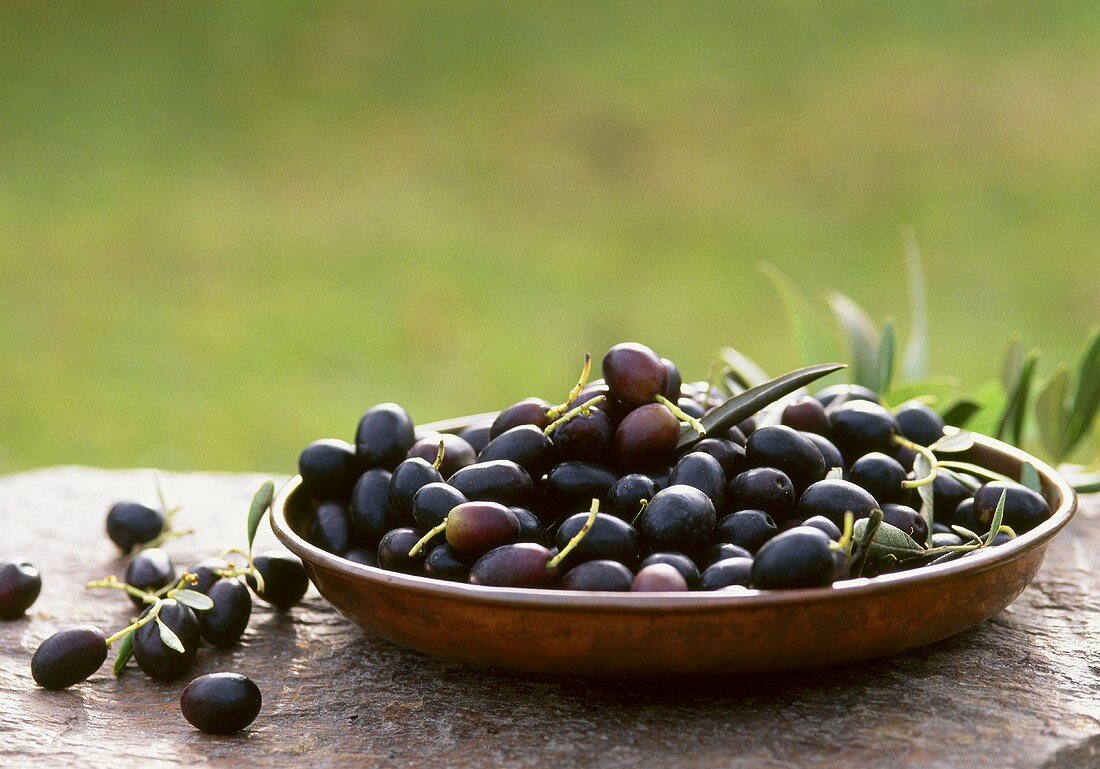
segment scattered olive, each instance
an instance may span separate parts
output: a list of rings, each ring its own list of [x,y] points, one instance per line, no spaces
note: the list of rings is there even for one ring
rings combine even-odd
[[[162,534],[165,524],[165,515],[162,511],[134,502],[120,502],[111,506],[107,513],[106,526],[108,537],[125,553],[129,553],[136,547],[152,541]]]
[[[46,689],[59,690],[70,687],[87,679],[101,667],[109,652],[104,634],[97,628],[90,626],[81,626],[60,631],[45,639],[34,652],[31,661],[31,674],[36,683]]]
[[[244,675],[223,672],[203,675],[190,682],[181,695],[180,708],[187,721],[201,731],[218,735],[228,735],[238,732],[247,727],[255,720],[262,707],[262,695],[256,684]]]
[[[42,581],[40,573],[30,562],[23,559],[0,560],[0,620],[12,620],[21,617],[36,601],[41,591]]]

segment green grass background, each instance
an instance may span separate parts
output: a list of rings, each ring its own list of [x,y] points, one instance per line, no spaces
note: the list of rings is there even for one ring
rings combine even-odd
[[[575,377],[581,354],[627,339],[644,340],[700,377],[717,348],[731,343],[777,372],[800,363],[777,296],[755,265],[771,261],[813,296],[840,287],[877,315],[906,319],[901,227],[912,225],[925,255],[932,311],[932,368],[976,384],[994,375],[1011,331],[1044,350],[1044,372],[1076,353],[1100,309],[1100,8],[1095,3],[424,3],[3,3],[0,17],[0,469],[56,464],[290,470],[300,445],[323,434],[350,437],[360,412],[378,400],[399,400],[421,421],[498,407],[527,395],[561,398]]]

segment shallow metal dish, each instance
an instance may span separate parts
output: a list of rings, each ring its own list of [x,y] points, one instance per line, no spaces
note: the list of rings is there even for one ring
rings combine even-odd
[[[980,623],[1010,604],[1035,576],[1051,539],[1068,523],[1078,505],[1073,490],[1052,468],[1020,450],[990,438],[975,436],[976,446],[962,458],[1018,479],[1022,461],[1031,461],[1040,475],[1044,494],[1054,512],[1052,519],[1009,543],[947,563],[889,575],[845,581],[828,588],[779,591],[652,593],[607,593],[483,587],[400,574],[350,562],[311,545],[302,536],[313,510],[296,477],[279,493],[272,506],[271,527],[285,546],[300,558],[319,592],[341,613],[364,628],[402,646],[433,655],[474,664],[517,670],[578,675],[623,676],[774,671],[821,666],[884,655],[943,639]],[[421,432],[458,430],[479,417],[423,425]]]

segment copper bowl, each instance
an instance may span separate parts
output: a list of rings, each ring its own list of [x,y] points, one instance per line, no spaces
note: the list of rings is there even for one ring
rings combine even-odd
[[[285,546],[300,558],[318,590],[343,616],[395,643],[425,653],[477,665],[533,672],[599,676],[626,676],[773,671],[824,666],[894,653],[940,640],[981,623],[1010,604],[1035,576],[1051,539],[1064,528],[1076,510],[1076,496],[1068,483],[1046,464],[1007,444],[979,435],[964,459],[1018,479],[1023,460],[1037,468],[1053,517],[1010,543],[947,563],[879,577],[848,580],[826,588],[777,591],[650,593],[609,593],[484,587],[400,574],[350,562],[318,548],[303,539],[313,509],[295,477],[279,493],[272,506],[271,527]],[[454,432],[479,417],[425,425],[421,431]]]

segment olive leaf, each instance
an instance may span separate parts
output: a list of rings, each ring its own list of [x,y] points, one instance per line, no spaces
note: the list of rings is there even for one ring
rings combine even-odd
[[[1024,461],[1021,466],[1020,483],[1031,490],[1041,494],[1042,490],[1041,480],[1037,470],[1030,462]]]
[[[871,544],[877,532],[883,521],[883,512],[877,508],[872,510],[869,517],[855,522],[852,534],[853,549],[850,570],[852,577],[860,577],[867,562]]]
[[[960,430],[959,432],[947,435],[933,443],[929,448],[938,453],[958,453],[967,451],[974,446],[973,434],[968,431]]]
[[[991,546],[994,539],[999,532],[1002,524],[1007,494],[1007,488],[1002,493],[997,504],[990,524],[990,528],[986,535],[985,539],[982,546],[987,547]]]
[[[879,359],[880,335],[874,323],[866,311],[851,298],[835,290],[828,295],[827,300],[844,335],[852,362],[851,376],[853,383],[865,386],[876,391],[880,391],[880,363]]]
[[[927,376],[927,357],[928,311],[922,260],[913,228],[905,227],[902,234],[905,247],[908,289],[910,304],[910,331],[903,356],[903,374],[906,380],[918,380]]]
[[[1071,485],[1076,492],[1080,494],[1086,494],[1100,492],[1100,472],[1084,473],[1076,474],[1070,473],[1069,478]]]
[[[845,368],[845,364],[834,363],[811,366],[798,369],[751,388],[730,398],[706,414],[701,421],[707,433],[721,432],[737,424],[771,403],[812,382],[838,370]],[[695,444],[702,437],[694,428],[687,426],[682,430],[677,449],[681,450]],[[252,530],[250,517],[250,535]],[[257,506],[254,500],[253,509]]]
[[[771,280],[783,303],[789,317],[796,343],[803,361],[807,363],[836,358],[835,345],[820,331],[825,327],[815,309],[798,288],[779,270],[769,263],[759,263],[756,268]]]
[[[878,366],[879,376],[877,392],[884,393],[889,393],[893,377],[895,353],[895,340],[894,325],[892,320],[888,320],[884,326],[878,351]]]
[[[274,496],[274,483],[266,480],[260,487],[252,500],[247,522],[247,541],[249,552],[251,552],[256,533],[264,515],[272,503]]]
[[[179,602],[197,611],[204,611],[214,608],[214,601],[208,596],[200,592],[194,590],[183,588],[170,592],[169,597],[173,598]]]
[[[870,558],[876,560],[887,555],[892,555],[900,560],[918,556],[924,554],[925,548],[919,544],[908,534],[895,526],[883,521],[874,534],[868,548]],[[861,534],[859,524],[869,519],[863,519],[857,521],[854,530],[854,536]]]
[[[982,537],[976,533],[962,526],[957,525],[953,525],[949,528],[954,532],[965,539],[977,542],[982,542]]]
[[[919,400],[935,408],[951,403],[961,387],[961,382],[958,378],[942,376],[925,377],[920,380],[908,380],[903,383],[892,386],[889,392],[882,395],[890,407],[895,407],[912,400]]]
[[[134,632],[132,631],[122,637],[119,641],[117,656],[112,669],[115,676],[119,676],[133,654]]]
[[[755,362],[739,351],[731,347],[724,347],[719,354],[719,358],[727,367],[727,373],[734,378],[734,382],[741,391],[764,383],[770,378],[764,370]]]
[[[1100,327],[1096,327],[1092,331],[1079,365],[1077,376],[1077,385],[1067,426],[1067,455],[1090,429],[1100,406]]]
[[[926,523],[927,535],[927,541],[931,541],[935,514],[934,505],[934,483],[926,483],[917,487],[918,495],[921,500],[920,514]],[[933,471],[932,465],[923,453],[918,453],[914,460],[914,474],[916,478],[924,478],[929,476]]]
[[[1036,417],[1039,427],[1040,437],[1046,449],[1057,463],[1062,461],[1067,453],[1068,436],[1066,432],[1069,410],[1067,399],[1069,388],[1069,374],[1066,366],[1062,365],[1047,382],[1037,397],[1035,405]]]
[[[1038,350],[1032,350],[1025,358],[1018,376],[1012,388],[1006,391],[1007,395],[1007,401],[993,436],[1005,440],[1017,445],[1023,440],[1029,394],[1039,354]]]
[[[972,418],[982,410],[982,404],[971,398],[964,397],[955,401],[948,406],[941,412],[941,416],[946,423],[953,426],[960,427],[967,425]]]
[[[1007,350],[1002,368],[1002,382],[1005,392],[1011,392],[1016,388],[1023,370],[1024,360],[1024,350],[1019,334],[1014,334]]]
[[[165,646],[179,653],[185,653],[185,649],[180,639],[158,616],[155,620],[159,631],[160,637]]]

